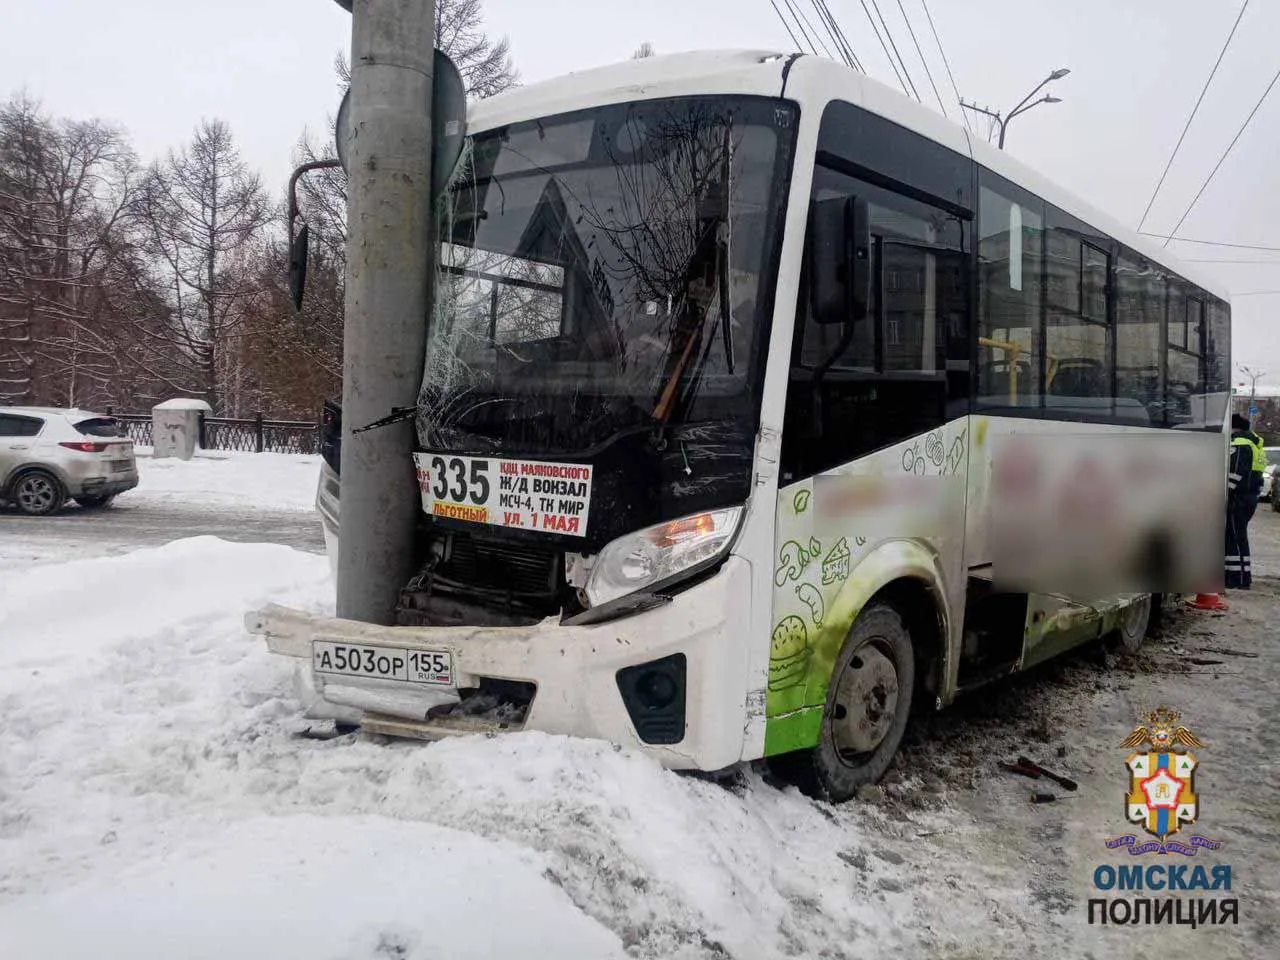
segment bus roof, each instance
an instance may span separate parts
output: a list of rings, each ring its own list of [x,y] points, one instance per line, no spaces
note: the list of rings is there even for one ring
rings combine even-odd
[[[564,113],[596,105],[700,93],[784,96],[804,107],[840,99],[876,114],[972,158],[975,162],[1105,233],[1142,256],[1166,268],[1223,300],[1231,299],[1221,281],[1202,268],[1182,262],[1150,239],[1135,232],[1007,153],[970,134],[967,129],[884,84],[829,59],[774,50],[718,50],[654,56],[573,72],[561,77],[524,86],[470,105],[469,126],[477,132],[523,120]]]

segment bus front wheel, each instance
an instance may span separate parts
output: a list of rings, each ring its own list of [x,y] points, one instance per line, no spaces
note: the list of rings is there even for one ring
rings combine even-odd
[[[888,604],[874,603],[863,610],[845,641],[833,668],[818,745],[806,757],[817,794],[831,801],[842,802],[853,798],[860,787],[874,784],[883,776],[901,743],[910,712],[914,683],[914,658],[911,636],[898,612]]]

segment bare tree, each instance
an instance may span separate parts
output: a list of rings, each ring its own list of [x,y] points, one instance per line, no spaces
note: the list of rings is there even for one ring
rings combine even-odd
[[[127,281],[137,263],[137,252],[128,241],[129,210],[138,182],[136,159],[122,131],[99,121],[54,120],[42,114],[36,102],[21,94],[0,105],[0,400],[75,404],[108,399],[129,364],[116,339],[122,314],[129,310],[127,291],[138,292]]]
[[[648,41],[644,41],[632,55],[631,59],[642,59],[651,57],[656,55],[656,50],[653,44]]]
[[[483,0],[437,0],[436,17],[436,46],[447,53],[457,66],[462,76],[469,98],[484,99],[517,85],[519,79],[510,54],[510,45],[506,36],[495,41],[484,31]]]
[[[171,322],[161,330],[144,331],[154,352],[179,360],[186,369],[186,391],[205,397],[217,413],[235,409],[236,355],[232,341],[246,317],[244,306],[254,292],[247,280],[251,273],[254,243],[271,219],[271,209],[259,177],[241,160],[228,125],[220,120],[201,122],[189,144],[152,168],[145,179],[136,208],[145,230],[145,245],[166,285],[172,313]]]
[[[311,255],[302,320],[308,335],[298,346],[309,360],[340,377],[342,357],[346,227],[346,176],[339,168],[314,171],[299,181],[300,204],[310,227]],[[483,31],[483,0],[437,0],[436,45],[447,53],[460,70],[470,99],[484,99],[517,85],[518,81],[507,39],[493,40]],[[320,142],[304,134],[295,153],[295,162],[302,163],[336,155],[333,135]],[[346,58],[341,53],[334,59],[339,97],[350,86],[350,70]]]

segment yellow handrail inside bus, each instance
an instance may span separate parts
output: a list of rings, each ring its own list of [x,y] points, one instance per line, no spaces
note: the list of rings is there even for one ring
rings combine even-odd
[[[979,346],[1002,350],[1008,354],[1009,374],[1009,397],[1011,405],[1016,405],[1018,397],[1018,361],[1022,355],[1032,353],[1029,349],[1016,342],[983,337],[978,337]],[[1045,387],[1046,393],[1054,381],[1059,362],[1055,357],[1045,354],[1047,383]]]

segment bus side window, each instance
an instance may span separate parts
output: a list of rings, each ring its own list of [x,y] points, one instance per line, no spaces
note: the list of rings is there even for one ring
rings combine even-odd
[[[786,483],[831,469],[944,424],[949,416],[967,413],[969,371],[966,242],[970,226],[953,213],[866,182],[832,168],[820,166],[815,169],[813,200],[818,203],[854,198],[864,205],[870,230],[869,262],[871,282],[865,315],[850,318],[848,323],[818,323],[812,314],[811,286],[814,276],[831,276],[837,264],[815,262],[809,258],[840,256],[843,244],[808,243],[798,303],[782,445],[782,481]],[[959,410],[948,410],[953,393],[960,397]]]
[[[1040,406],[1043,342],[1042,311],[1044,231],[1044,203],[984,170],[979,195],[978,262],[978,408],[1036,408]]]

